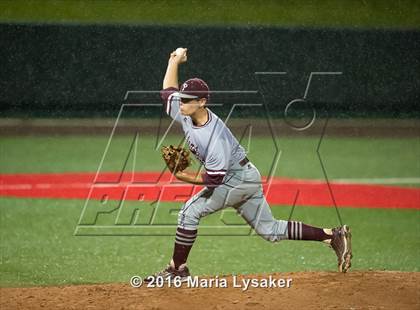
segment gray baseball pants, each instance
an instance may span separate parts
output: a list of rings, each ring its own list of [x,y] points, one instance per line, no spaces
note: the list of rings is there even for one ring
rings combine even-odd
[[[190,230],[194,230],[198,229],[200,219],[205,216],[228,207],[233,207],[258,234],[267,241],[275,242],[288,238],[287,233],[287,228],[288,222],[283,220],[276,220],[273,216],[270,208],[264,196],[261,183],[261,176],[257,168],[250,161],[242,167],[237,162],[229,169],[224,179],[224,183],[213,189],[204,188],[185,203],[178,215],[178,226],[184,229]]]

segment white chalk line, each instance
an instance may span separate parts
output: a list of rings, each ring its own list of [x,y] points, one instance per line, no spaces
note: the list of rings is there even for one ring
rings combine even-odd
[[[68,183],[58,184],[54,183],[24,184],[26,183],[18,184],[0,184],[0,190],[31,190],[56,189],[88,189],[92,187],[97,188],[122,187],[148,187],[156,185],[161,186],[165,185],[169,185],[172,187],[179,187],[184,186],[189,184],[179,182],[181,183],[173,183],[161,182],[155,183],[151,182],[147,183],[117,182],[111,182],[107,183]]]
[[[188,184],[184,183],[175,183],[159,182],[155,183],[151,182],[146,183],[118,182],[111,182],[107,183],[65,183],[61,184],[53,183],[45,183],[31,184],[27,183],[15,184],[0,184],[0,190],[13,190],[56,189],[81,189],[90,188],[93,186],[96,188],[121,187],[127,186],[132,187],[141,187],[155,185],[159,185],[184,186]],[[420,184],[420,177],[406,177],[404,178],[339,178],[330,180],[330,183],[347,184]],[[299,180],[309,184],[314,184],[325,183],[325,180],[309,179]],[[283,180],[276,180],[274,177],[273,183],[281,182],[288,182]],[[289,181],[297,181],[296,179],[292,179]]]
[[[332,179],[331,182],[333,183],[354,184],[420,184],[420,177],[407,177],[403,178],[342,178]]]

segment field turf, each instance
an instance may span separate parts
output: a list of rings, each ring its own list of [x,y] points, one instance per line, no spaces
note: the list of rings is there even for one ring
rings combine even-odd
[[[144,276],[163,267],[171,256],[174,236],[73,236],[84,204],[83,200],[21,199],[0,197],[0,250],[1,254],[0,286],[11,286],[50,285],[73,283],[127,282],[132,275]],[[335,257],[328,247],[317,243],[284,241],[277,244],[271,244],[256,236],[201,236],[197,240],[190,257],[190,268],[195,275],[220,275],[230,273],[260,273],[278,271],[335,270]],[[352,227],[354,234],[354,270],[389,270],[420,271],[419,230],[420,211],[416,210],[340,208],[340,213],[344,221]],[[396,178],[419,177],[419,168],[420,143],[418,139],[376,139],[336,138],[326,136],[321,145],[320,154],[329,179],[346,178]],[[1,154],[0,173],[70,172],[96,171],[107,142],[108,137],[96,136],[54,136],[48,137],[0,137]],[[281,155],[275,175],[284,177],[324,179],[317,152],[318,138],[282,138],[277,141]],[[338,225],[335,209],[298,206],[294,210],[293,219],[327,227]],[[135,170],[162,170],[162,162],[154,149],[155,139],[148,137],[140,137]],[[264,175],[269,171],[275,148],[268,144],[268,139],[260,137],[243,144],[249,147],[251,160],[258,166]],[[109,154],[105,158],[102,171],[120,171],[132,142],[132,137],[119,137],[110,144]],[[277,218],[288,218],[291,206],[273,206],[273,212]],[[202,220],[203,225],[214,223],[220,215],[216,214]],[[179,208],[181,203],[163,203],[164,208]],[[179,137],[169,137],[168,142],[176,142]],[[167,221],[172,222],[176,217],[170,217]]]
[[[265,1],[248,0],[234,1],[211,0],[207,1],[198,1],[166,0],[118,1],[114,0],[104,1],[97,0],[93,1],[21,0],[2,0],[0,4],[0,21],[7,22],[76,23],[112,23],[135,24],[166,24],[203,25],[233,25],[248,26],[257,25],[280,26],[329,27],[402,28],[416,28],[420,26],[419,20],[420,4],[416,1],[405,0],[395,1],[343,1],[339,2],[331,0],[321,1],[308,0],[302,1],[277,1],[273,0]]]

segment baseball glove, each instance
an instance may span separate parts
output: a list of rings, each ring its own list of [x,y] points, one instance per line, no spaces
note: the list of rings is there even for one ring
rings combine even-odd
[[[171,146],[163,146],[161,150],[162,156],[166,164],[171,172],[174,173],[185,170],[191,163],[190,155],[190,151],[179,146],[177,147]]]

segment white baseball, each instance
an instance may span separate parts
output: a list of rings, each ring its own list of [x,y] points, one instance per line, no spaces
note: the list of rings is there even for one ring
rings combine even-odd
[[[177,48],[175,52],[177,56],[179,56],[184,55],[185,51],[185,49],[181,47],[180,47],[178,48]]]

